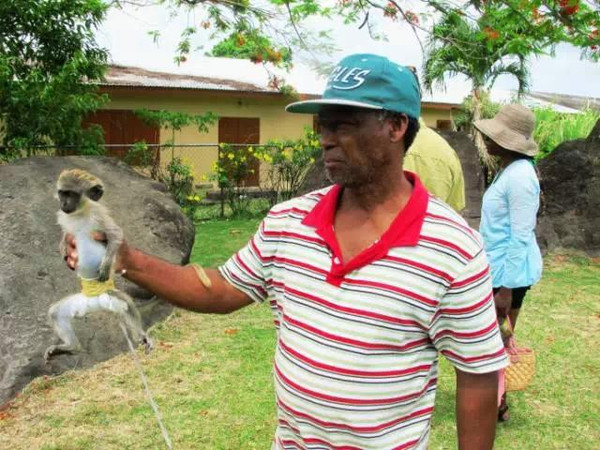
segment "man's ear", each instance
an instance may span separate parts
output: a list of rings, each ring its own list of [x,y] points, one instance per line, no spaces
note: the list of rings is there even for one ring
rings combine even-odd
[[[406,115],[402,114],[397,116],[392,120],[390,122],[390,129],[389,133],[391,142],[395,143],[399,142],[403,140],[407,130],[408,126],[408,118]]]
[[[86,194],[88,198],[89,198],[94,201],[98,201],[103,195],[103,187],[100,185],[95,185],[88,190]]]

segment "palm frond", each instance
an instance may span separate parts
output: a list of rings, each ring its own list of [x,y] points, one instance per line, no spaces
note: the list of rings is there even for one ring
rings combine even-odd
[[[490,88],[493,85],[498,76],[503,75],[511,75],[518,81],[518,96],[520,96],[529,89],[529,70],[526,62],[523,58],[519,60],[508,63],[500,62],[493,66],[489,73],[487,84]]]

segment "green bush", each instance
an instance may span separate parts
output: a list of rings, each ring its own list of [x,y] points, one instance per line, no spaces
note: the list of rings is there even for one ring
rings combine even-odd
[[[275,201],[284,201],[296,196],[303,184],[310,169],[314,165],[315,159],[321,152],[319,137],[312,129],[306,127],[303,138],[296,140],[273,140],[269,141],[258,149],[258,157],[269,164],[268,174],[267,175],[270,186],[276,193]]]
[[[248,176],[254,173],[252,161],[256,158],[255,149],[251,146],[244,148],[234,148],[231,144],[219,143],[218,159],[213,165],[211,174],[208,179],[216,182],[222,193],[221,215],[224,216],[224,201],[230,208],[232,217],[242,217],[249,216],[249,211],[251,200],[245,182]]]
[[[262,190],[269,202],[269,206],[273,206],[276,202],[286,200],[296,196],[316,158],[320,151],[319,139],[315,132],[307,128],[303,137],[296,140],[270,140],[266,144],[255,147],[251,146],[240,148],[236,148],[227,144],[219,144],[219,158],[213,165],[210,179],[216,182],[223,194],[223,200],[227,205],[233,217],[247,217],[253,215],[252,210],[256,211],[257,202],[252,199],[245,184],[247,177],[253,173],[253,161],[259,160],[267,164],[266,185],[262,185]],[[223,204],[221,210],[223,216],[225,209]]]
[[[563,142],[587,137],[600,117],[600,111],[589,109],[585,110],[578,114],[562,113],[555,111],[550,107],[533,109],[536,119],[536,127],[534,131],[534,138],[539,145],[540,152],[536,159],[542,159],[551,153],[557,146]],[[473,105],[472,96],[467,96],[461,106],[461,110],[455,117],[454,121],[458,130],[469,131],[473,118]],[[502,106],[502,104],[491,101],[489,93],[483,92],[481,102],[481,119],[493,118]]]
[[[188,216],[193,220],[195,215],[196,205],[195,201],[190,201],[190,198],[193,199],[194,189],[194,179],[191,166],[187,164],[179,157],[174,157],[168,164],[165,169],[159,171],[158,180],[165,184],[170,193],[174,196],[177,202]]]
[[[587,137],[600,117],[600,112],[592,109],[588,109],[578,114],[562,113],[557,112],[549,108],[540,108],[534,110],[536,118],[536,128],[534,132],[534,138],[539,145],[540,151],[536,159],[541,159],[549,155],[557,146],[563,142]]]
[[[475,106],[472,95],[468,95],[463,101],[459,110],[454,119],[454,123],[458,131],[463,131],[470,132],[474,113]],[[489,92],[485,91],[481,92],[480,109],[481,119],[489,119],[494,117],[502,106],[502,103],[498,103],[491,100]]]

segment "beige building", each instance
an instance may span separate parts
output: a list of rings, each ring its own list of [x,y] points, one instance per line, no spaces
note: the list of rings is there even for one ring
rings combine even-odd
[[[302,137],[305,127],[314,127],[313,116],[287,113],[283,108],[292,100],[269,86],[264,84],[201,76],[160,72],[131,67],[111,66],[104,83],[100,85],[101,92],[108,94],[111,100],[104,108],[88,119],[88,123],[98,123],[103,127],[109,154],[122,157],[128,149],[125,145],[144,140],[149,144],[163,144],[171,140],[171,132],[145,124],[133,111],[140,109],[177,111],[193,114],[203,114],[210,111],[219,117],[218,122],[203,134],[193,127],[184,128],[175,134],[175,142],[179,147],[161,152],[161,164],[167,164],[173,154],[181,157],[192,166],[197,183],[205,180],[218,156],[218,143],[249,144],[262,144],[272,139],[294,139]],[[452,128],[452,112],[459,104],[424,102],[422,106],[422,117],[429,126],[435,128]],[[260,170],[257,166],[256,174],[247,181],[248,185],[257,185]],[[317,98],[316,93],[300,93],[301,99]],[[226,71],[230,78],[244,79],[243,74],[238,77],[231,71]],[[239,72],[240,61],[234,60]]]

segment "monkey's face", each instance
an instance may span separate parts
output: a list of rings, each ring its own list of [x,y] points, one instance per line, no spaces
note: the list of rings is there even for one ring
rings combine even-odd
[[[57,183],[57,195],[60,202],[60,209],[67,214],[73,214],[80,210],[84,212],[88,200],[97,201],[103,196],[103,184],[98,178],[82,170],[76,169],[63,171],[60,176]]]
[[[60,209],[64,212],[68,214],[72,213],[77,210],[78,207],[81,200],[81,194],[77,192],[69,190],[58,190],[58,195],[60,203]]]

